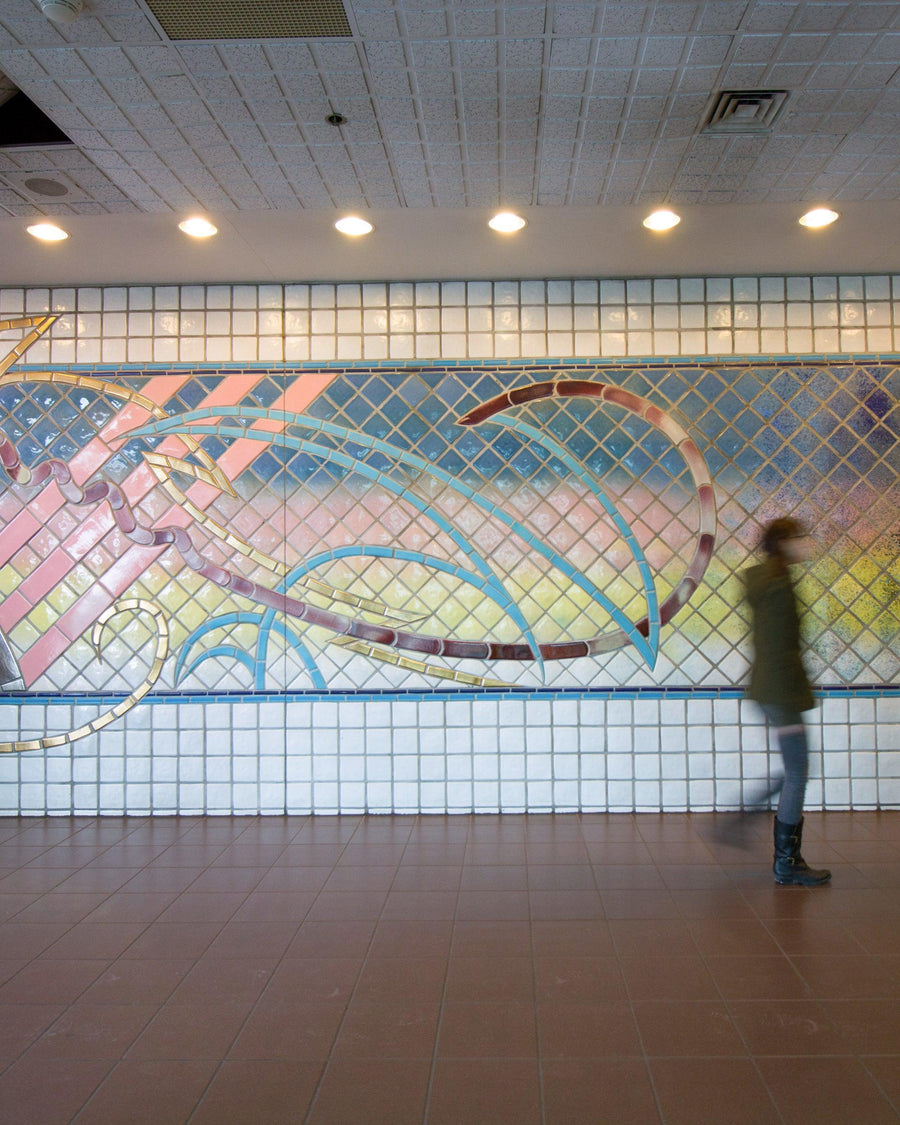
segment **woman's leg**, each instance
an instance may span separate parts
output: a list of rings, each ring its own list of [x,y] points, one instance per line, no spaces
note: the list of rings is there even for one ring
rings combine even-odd
[[[787,824],[797,824],[802,818],[802,812],[808,775],[808,746],[805,728],[800,713],[791,709],[773,704],[765,704],[760,706],[769,724],[774,730],[783,762],[784,776],[778,783],[779,797],[777,808],[778,819]]]
[[[808,774],[808,747],[805,729],[802,723],[775,728],[784,764],[785,774],[777,808],[778,819],[784,824],[795,825],[801,821]]]
[[[804,798],[808,775],[808,746],[805,728],[799,713],[791,713],[782,709],[765,707],[767,717],[774,727],[784,764],[785,774],[777,809],[774,828],[775,854],[773,869],[776,883],[809,886],[822,885],[831,879],[830,870],[811,870],[801,855]]]

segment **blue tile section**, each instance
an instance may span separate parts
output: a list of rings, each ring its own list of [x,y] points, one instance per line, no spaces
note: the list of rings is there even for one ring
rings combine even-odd
[[[226,703],[361,702],[380,700],[397,701],[503,700],[508,699],[532,700],[613,699],[621,700],[704,699],[743,699],[743,688],[729,686],[700,688],[673,686],[669,687],[634,687],[534,689],[520,687],[434,690],[359,690],[350,692],[306,690],[281,692],[275,691],[171,691],[148,693],[141,704],[161,705],[208,704]],[[47,706],[58,704],[95,705],[99,708],[111,707],[125,699],[127,693],[60,693],[46,694],[15,691],[0,695],[0,703]],[[900,698],[900,684],[886,685],[818,686],[813,693],[817,699]]]

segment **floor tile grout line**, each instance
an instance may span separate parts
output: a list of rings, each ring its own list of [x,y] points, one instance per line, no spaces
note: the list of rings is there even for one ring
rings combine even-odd
[[[52,1021],[34,1040],[27,1043],[21,1052],[15,1057],[15,1061],[19,1061],[34,1045],[58,1023],[60,1019],[64,1018],[71,1009],[92,986],[98,978],[95,978],[95,980],[86,985],[79,995],[65,1005],[62,1011],[57,1018]],[[83,920],[83,919],[71,923],[51,944],[28,960],[25,964],[19,971],[32,965],[41,959],[42,954],[45,953],[61,940],[69,933],[77,927]],[[117,891],[109,891],[106,895],[98,907],[108,900]],[[48,894],[53,893],[54,887],[38,896],[37,902]],[[117,957],[107,961],[107,969],[119,958]],[[86,864],[80,868],[76,869],[77,871],[84,870]],[[25,864],[21,869],[27,868],[29,864]],[[66,893],[57,891],[61,894]]]
[[[223,1056],[213,1069],[208,1081],[198,1095],[194,1105],[186,1119],[186,1124],[195,1116],[216,1078],[222,1071],[228,1059],[228,1054],[240,1036],[265,991],[265,985],[249,1007],[245,1018],[232,1036],[228,1046],[223,1052]],[[215,938],[212,938],[203,951],[194,961],[194,967],[206,954],[211,946],[229,923],[233,920],[234,915],[239,910],[253,892],[252,889],[247,891],[241,903],[237,905],[229,918],[223,921]],[[180,893],[179,897],[186,893],[195,880]],[[278,856],[282,855],[289,845],[285,844]],[[171,994],[165,1005],[161,1006],[160,1011],[167,1006],[171,999]],[[275,860],[269,864],[269,871],[274,866]],[[209,870],[212,864],[203,870]],[[298,923],[298,930],[302,923]],[[274,967],[270,976],[274,974]],[[222,892],[209,892],[218,894]],[[262,881],[262,876],[257,883]]]
[[[110,1060],[111,1065],[104,1076],[100,1080],[87,1097],[77,1111],[73,1120],[77,1119],[89,1106],[89,1104],[98,1093],[109,1078],[122,1063],[127,1059],[131,1049],[136,1041],[151,1025],[168,1002],[168,997],[165,1002],[159,1006],[156,1012],[149,1016],[146,1022],[137,1032],[132,1039],[128,1047],[123,1053],[119,1055],[118,1059]],[[108,964],[107,969],[119,961],[123,959],[125,951],[139,940],[143,933],[153,925],[153,921],[145,924],[141,934],[136,936],[134,940],[114,958]],[[112,892],[102,901],[106,901],[115,894],[121,892],[121,887]],[[66,1009],[66,1012],[70,1011],[80,997],[69,1003]],[[91,987],[95,984],[98,976],[84,991]],[[175,985],[172,990],[173,993],[178,986]],[[140,870],[145,870],[146,866]],[[101,972],[100,977],[104,974]]]
[[[451,962],[455,941],[455,935],[458,918],[459,896],[462,880],[462,872],[465,868],[465,858],[471,837],[471,816],[466,816],[467,829],[461,869],[460,882],[457,889],[453,916],[451,920],[450,931],[445,961],[441,995],[438,1005],[438,1013],[426,1087],[422,1118],[422,1124],[426,1125],[430,1116],[439,1052],[449,980]]]
[[[635,1028],[642,1053],[642,1057],[647,1077],[659,1118],[660,1125],[665,1125],[665,1116],[662,1101],[647,1049],[645,1038],[635,1009],[633,996],[624,973],[621,969],[621,962],[617,943],[613,942],[619,964],[626,996],[628,1000],[630,1015]],[[658,863],[650,852],[651,863],[659,878],[663,882]]]
[[[896,1099],[892,1098],[879,1080],[872,1072],[871,1068],[867,1063],[867,1059],[875,1057],[887,1057],[896,1059],[896,1055],[890,1056],[869,1056],[861,1056],[859,1060],[870,1079],[874,1084],[888,1104],[900,1118],[900,1096]]]
[[[786,1125],[783,1117],[768,1086],[765,1082],[747,1041],[740,1027],[733,1017],[731,1007],[718,982],[710,970],[707,957],[697,941],[695,933],[690,929],[690,919],[684,919],[701,963],[709,974],[714,988],[733,1028],[744,1047],[744,1054],[734,1057],[742,1060],[747,1059],[760,1080],[782,1125]],[[647,1055],[639,1024],[635,1016],[642,1044],[645,1048],[645,1058],[652,1088],[656,1099],[661,1122],[665,1125],[666,1117],[653,1070],[651,1057]],[[717,868],[724,866],[717,859],[716,864]],[[632,1011],[634,1001],[632,996]]]
[[[289,942],[284,951],[272,969],[266,983],[250,1006],[244,1019],[233,1035],[228,1046],[223,1052],[223,1056],[218,1062],[211,1075],[209,1080],[200,1093],[193,1108],[187,1118],[186,1125],[193,1119],[202,1106],[203,1101],[219,1075],[229,1060],[229,1054],[234,1045],[242,1034],[266,990],[279,965],[284,961],[290,944]],[[270,871],[275,866],[277,861],[273,861],[267,866]],[[295,937],[303,923],[302,921],[296,925]],[[279,854],[280,857],[290,844],[286,844]],[[252,890],[245,895],[244,903],[252,892]],[[229,923],[223,923],[222,929]],[[311,910],[315,899],[310,905]]]
[[[732,1004],[722,991],[714,976],[710,974],[712,978],[731,1023],[740,1039],[746,1052],[745,1056],[749,1061],[769,1099],[772,1106],[782,1125],[791,1125],[786,1122],[772,1090],[765,1078],[745,1033],[735,1015]],[[708,968],[706,957],[701,951],[701,959]]]
[[[535,947],[534,918],[530,894],[531,888],[530,867],[526,842],[525,855],[525,879],[528,908],[528,928],[531,970],[532,1009],[534,1024],[536,1063],[540,1120],[543,1125],[547,1120],[547,1093],[544,1069],[544,1054],[542,1048],[542,1040],[540,1014],[540,998],[538,984],[537,952]],[[585,846],[579,834],[579,841]]]
[[[390,891],[385,898],[378,916],[373,925],[366,951],[363,957],[352,989],[345,1003],[342,1015],[332,1037],[328,1053],[323,1061],[321,1071],[304,1116],[304,1123],[309,1122],[319,1098],[331,1064],[335,1049],[366,965],[368,962],[379,923],[383,918]],[[340,864],[340,859],[352,842],[357,830],[348,839],[338,858],[333,862],[331,870],[333,874]],[[314,907],[319,894],[317,894],[307,913],[307,917]],[[398,860],[395,867],[394,882],[401,863]],[[358,892],[345,892],[352,895]]]

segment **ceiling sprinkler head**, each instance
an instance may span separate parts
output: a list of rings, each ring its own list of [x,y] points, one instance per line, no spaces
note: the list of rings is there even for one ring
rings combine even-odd
[[[343,115],[339,113],[331,113],[326,118],[326,122],[332,126],[339,127],[343,125],[347,122],[347,118]]]

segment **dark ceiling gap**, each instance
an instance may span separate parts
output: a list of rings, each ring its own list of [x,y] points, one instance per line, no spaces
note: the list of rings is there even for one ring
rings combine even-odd
[[[0,149],[17,148],[42,148],[50,146],[73,145],[71,139],[20,90],[0,105]]]

